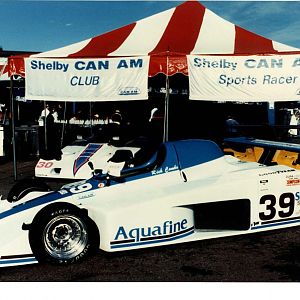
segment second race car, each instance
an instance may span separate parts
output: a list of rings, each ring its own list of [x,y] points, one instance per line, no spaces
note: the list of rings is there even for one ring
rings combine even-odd
[[[90,178],[92,176],[92,172],[87,162],[92,162],[99,169],[106,170],[108,165],[108,161],[117,150],[126,150],[131,151],[133,156],[147,141],[141,137],[135,140],[130,141],[121,146],[117,146],[110,143],[98,143],[81,140],[76,141],[71,145],[65,147],[61,150],[62,154],[60,160],[54,159],[48,160],[40,158],[35,167],[35,177],[43,177],[61,179],[73,179],[77,180]]]
[[[265,140],[253,138],[243,137],[235,137],[233,138],[226,138],[224,141],[223,150],[225,154],[229,154],[234,156],[238,158],[243,161],[258,162],[267,165],[272,165],[276,164],[289,166],[296,169],[300,170],[300,145],[295,143],[291,143],[276,141]]]

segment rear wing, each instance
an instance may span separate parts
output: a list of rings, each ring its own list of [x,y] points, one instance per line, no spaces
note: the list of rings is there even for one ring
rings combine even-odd
[[[300,153],[300,144],[282,142],[265,140],[253,138],[243,137],[238,137],[234,138],[228,138],[224,139],[224,142],[229,145],[240,145],[256,147],[269,148],[267,149],[285,150]]]
[[[264,140],[260,139],[245,137],[237,137],[235,138],[227,138],[223,140],[225,145],[234,149],[239,149],[243,148],[244,149],[258,147],[263,149],[261,154],[257,161],[262,164],[268,165],[272,165],[276,162],[280,164],[283,163],[278,161],[278,150],[288,151],[295,154],[291,162],[291,167],[294,167],[299,164],[300,160],[299,159],[300,148],[300,144],[291,143],[275,141]],[[286,154],[283,155],[287,158]]]

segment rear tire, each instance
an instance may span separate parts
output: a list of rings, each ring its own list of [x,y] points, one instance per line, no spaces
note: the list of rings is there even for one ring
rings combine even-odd
[[[12,188],[8,194],[7,201],[10,202],[14,202],[18,201],[29,193],[31,192],[38,191],[45,192],[50,190],[49,186],[44,182],[38,179],[31,178],[27,178],[20,181],[15,184]]]
[[[57,204],[47,207],[37,215],[33,221],[29,234],[29,240],[33,253],[39,262],[48,262],[58,264],[71,264],[81,260],[95,251],[99,245],[99,235],[92,220],[88,217],[86,213],[78,208],[64,203]]]

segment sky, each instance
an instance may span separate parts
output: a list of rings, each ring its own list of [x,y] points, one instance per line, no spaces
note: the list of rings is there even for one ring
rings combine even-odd
[[[183,1],[95,1],[78,0],[74,1],[52,1],[38,0],[34,1],[16,0],[0,0],[0,22],[1,26],[0,45],[4,50],[42,52],[65,46],[109,31],[181,4]],[[300,1],[199,1],[205,6],[223,18],[246,29],[274,40],[291,46],[300,48]]]

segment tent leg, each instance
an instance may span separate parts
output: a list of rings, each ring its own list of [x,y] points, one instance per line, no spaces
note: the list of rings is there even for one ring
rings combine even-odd
[[[163,142],[167,142],[169,139],[169,130],[168,126],[169,120],[168,122],[169,116],[169,79],[167,75],[166,82],[166,92],[165,101],[164,118],[164,127],[163,138]]]
[[[46,108],[46,103],[44,100],[44,112],[45,116],[44,123],[44,140],[45,146],[45,150],[46,152],[48,148],[47,141],[47,123]]]
[[[89,105],[90,103],[89,109],[90,123],[90,135],[92,136],[93,131],[92,124],[92,104],[90,100],[90,102]]]
[[[170,90],[169,81],[169,77],[167,73],[166,78],[166,92],[165,101],[164,118],[164,123],[163,138],[163,142],[167,142],[169,139],[169,88]],[[168,67],[168,57],[167,59],[167,69]]]
[[[273,126],[274,124],[275,126],[275,103],[273,102],[269,102],[268,105],[268,121],[269,125]]]
[[[14,109],[14,105],[13,86],[13,79],[11,76],[10,81],[10,96],[11,114],[11,119],[12,137],[12,141],[13,159],[13,166],[14,180],[17,181],[17,167],[16,150],[15,131],[15,126]]]
[[[65,100],[64,111],[63,122],[61,136],[61,142],[60,147],[62,150],[64,139],[65,126],[66,120],[66,102]]]

